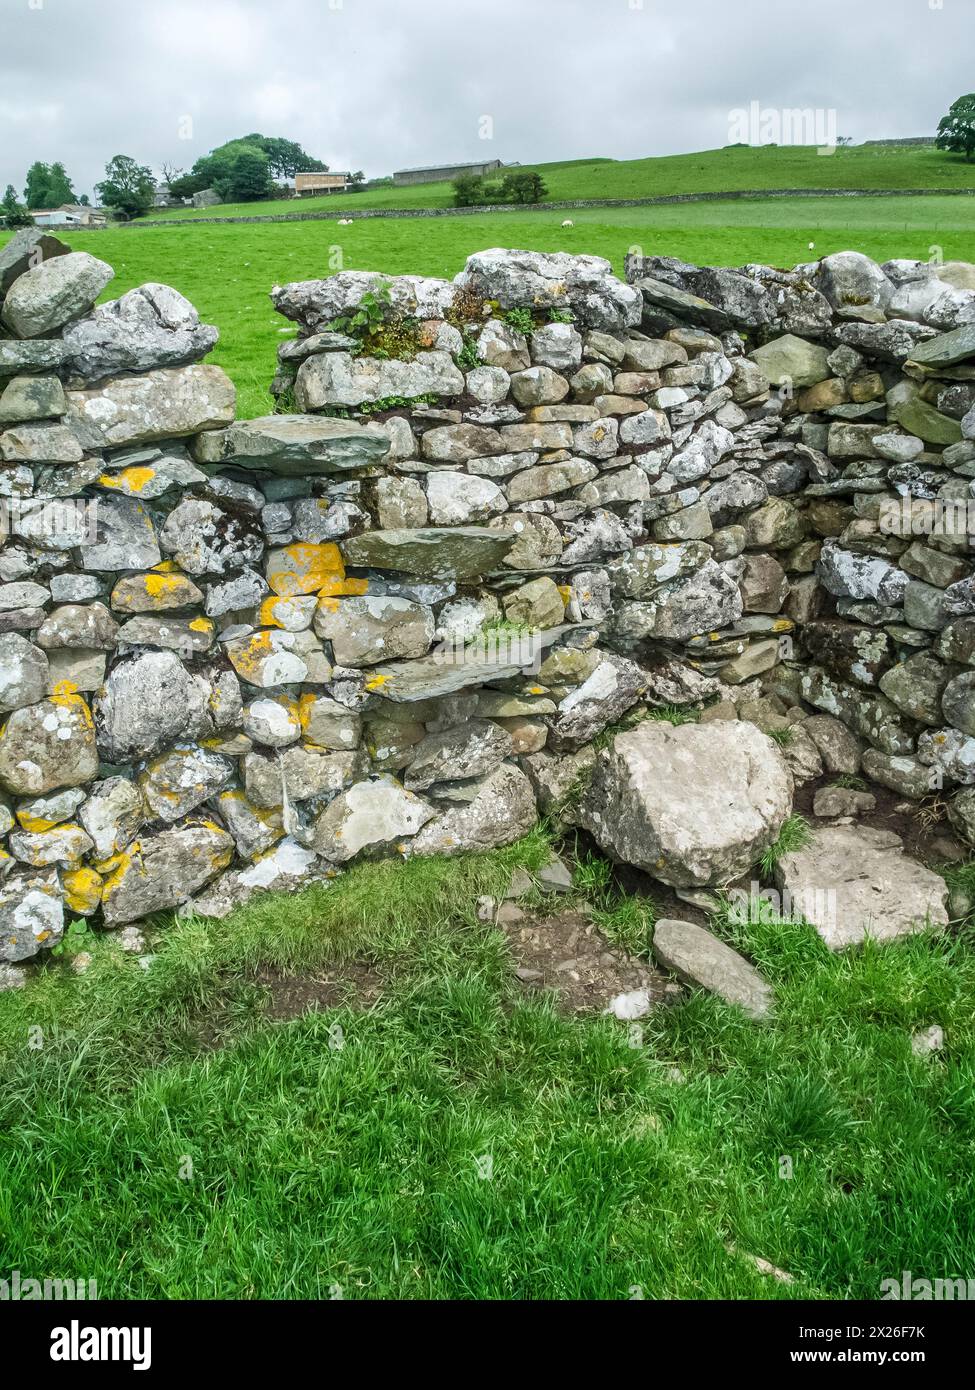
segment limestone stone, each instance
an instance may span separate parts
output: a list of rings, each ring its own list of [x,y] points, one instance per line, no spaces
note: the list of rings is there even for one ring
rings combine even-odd
[[[773,385],[778,386],[788,383],[795,389],[811,387],[829,378],[828,349],[791,334],[786,334],[753,350],[749,355],[765,378]]]
[[[427,497],[431,524],[438,526],[463,526],[484,521],[506,510],[508,503],[500,487],[488,478],[468,475],[460,472],[442,471],[431,474],[427,481]]]
[[[18,633],[0,633],[0,714],[35,704],[41,700],[47,692],[48,680],[48,659],[43,650]]]
[[[405,572],[424,579],[469,579],[491,571],[501,563],[513,544],[513,538],[498,531],[482,527],[452,527],[440,529],[389,530],[366,533],[342,542],[342,552],[348,564]]]
[[[0,880],[0,961],[15,962],[30,959],[42,950],[54,947],[62,938],[64,927],[64,913],[57,868],[43,870],[27,869],[13,872]]]
[[[99,748],[107,762],[120,764],[149,756],[181,739],[197,738],[209,730],[208,687],[201,676],[190,673],[175,654],[169,651],[149,651],[121,660],[115,664],[95,704],[95,714]]]
[[[114,276],[114,271],[109,265],[86,252],[70,252],[42,261],[18,276],[8,290],[0,311],[0,321],[15,337],[31,339],[50,334],[86,312]]]
[[[126,372],[145,372],[165,367],[182,366],[199,360],[211,350],[219,336],[216,328],[201,324],[198,313],[190,302],[176,290],[162,284],[150,283],[129,291],[118,299],[98,306],[91,315],[71,325],[64,333],[65,360],[72,377],[93,381]]]
[[[831,950],[862,944],[867,937],[884,942],[947,924],[947,886],[942,878],[904,853],[903,841],[894,832],[860,826],[835,825],[814,829],[806,846],[783,855],[775,867],[776,884],[789,893],[795,913],[811,923]]]
[[[353,421],[303,414],[279,414],[235,422],[222,430],[212,430],[199,436],[194,445],[194,455],[198,462],[210,464],[229,463],[238,468],[271,473],[283,477],[305,477],[337,474],[378,464],[390,451],[389,432],[375,424],[362,425]]]
[[[96,388],[66,392],[68,409],[65,419],[84,447],[92,449],[113,448],[191,435],[203,430],[220,428],[233,422],[236,396],[233,384],[221,368],[210,365],[192,365],[187,367],[162,369],[136,376],[111,378]]]
[[[444,782],[482,777],[493,772],[512,751],[511,739],[498,725],[488,720],[473,719],[439,733],[429,734],[416,747],[404,779],[406,787],[414,791],[422,791]]]
[[[537,813],[531,786],[523,771],[509,763],[504,763],[483,780],[477,793],[471,801],[449,809],[425,824],[409,847],[409,853],[417,855],[453,855],[496,848],[513,842],[528,833],[536,821]]]
[[[792,807],[793,779],[776,744],[748,721],[676,725],[647,719],[631,731],[618,735],[597,757],[592,780],[580,803],[578,819],[607,853],[676,887],[689,887],[727,883],[751,867],[776,838]]]
[[[688,985],[701,987],[740,1007],[751,1018],[762,1019],[770,1013],[773,1000],[772,988],[752,965],[730,947],[701,926],[681,920],[662,918],[655,925],[653,937],[653,953],[659,963]]]
[[[62,384],[56,376],[16,376],[8,381],[0,393],[0,426],[33,420],[59,417],[66,412],[66,402]]]
[[[98,765],[94,723],[88,705],[79,694],[62,694],[14,711],[0,731],[0,788],[22,795],[44,794],[57,788],[79,786],[93,779],[97,773]]]
[[[365,850],[385,846],[401,846],[401,842],[414,836],[435,814],[434,808],[414,793],[405,789],[391,776],[386,775],[367,781],[359,782],[333,799],[315,822],[314,845],[318,853],[334,863],[343,863]]]
[[[300,412],[312,412],[331,406],[355,406],[396,397],[410,399],[428,395],[449,397],[462,395],[465,385],[464,377],[448,353],[440,351],[418,352],[411,362],[365,356],[353,357],[348,352],[331,352],[306,358],[299,369],[295,383],[295,399]]]
[[[91,838],[97,858],[105,861],[125,849],[150,817],[140,789],[136,783],[122,776],[114,776],[94,783],[89,789],[89,794],[80,809],[80,820],[86,832]]]
[[[396,597],[366,596],[341,599],[322,598],[315,615],[314,627],[319,636],[330,641],[337,665],[353,667],[371,666],[384,661],[424,656],[429,649],[434,637],[434,622],[431,610],[424,605]]]
[[[234,770],[232,762],[218,754],[199,747],[176,748],[151,761],[139,778],[139,786],[146,804],[153,818],[168,824],[179,821],[224,787],[232,777]]]
[[[642,304],[639,291],[615,278],[609,261],[597,256],[496,249],[476,253],[468,258],[465,269],[457,278],[457,283],[506,309],[527,305],[540,309],[553,308],[572,311],[577,325],[603,332],[616,332],[640,323]]]
[[[152,913],[174,907],[185,901],[231,863],[235,844],[227,832],[212,822],[202,820],[183,824],[142,836],[130,852],[120,855],[121,861],[104,883],[102,902],[106,925],[118,925],[136,921]]]

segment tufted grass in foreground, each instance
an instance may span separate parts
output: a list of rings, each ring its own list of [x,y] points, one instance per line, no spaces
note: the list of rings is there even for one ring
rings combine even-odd
[[[148,971],[101,936],[86,975],[52,961],[24,990],[0,995],[0,1276],[97,1278],[101,1298],[632,1298],[876,1298],[883,1277],[963,1275],[975,1266],[975,960],[970,939],[924,939],[833,957],[806,927],[764,921],[718,927],[774,982],[779,1003],[773,1022],[759,1026],[702,993],[644,1019],[639,1034],[611,1020],[569,1018],[518,991],[502,934],[476,922],[475,897],[503,891],[513,866],[537,867],[549,852],[541,831],[508,850],[478,856],[355,867],[330,887],[260,900],[219,924],[185,920],[160,929]],[[280,1022],[269,1017],[269,970],[311,977],[355,961],[381,977],[382,994],[362,1009],[353,989],[332,1008]],[[946,1050],[925,1060],[912,1055],[910,1033],[937,1021],[945,1029]],[[580,875],[606,911],[626,912],[603,872],[589,865]],[[794,1275],[792,1285],[761,1276],[747,1257],[756,1254]]]

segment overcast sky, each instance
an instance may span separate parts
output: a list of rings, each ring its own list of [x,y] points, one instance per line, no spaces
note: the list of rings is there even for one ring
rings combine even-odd
[[[951,101],[975,87],[972,42],[975,0],[0,0],[0,192],[9,181],[21,192],[30,162],[63,160],[78,192],[90,193],[112,154],[126,153],[158,170],[164,162],[184,168],[226,139],[253,131],[292,138],[336,169],[363,169],[370,178],[406,166],[496,157],[525,163],[600,155],[629,158],[713,148],[729,143],[729,112],[757,100],[764,108],[835,108],[838,134],[860,140],[932,133]]]

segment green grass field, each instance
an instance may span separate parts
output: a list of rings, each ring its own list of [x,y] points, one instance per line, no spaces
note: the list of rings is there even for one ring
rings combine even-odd
[[[537,866],[549,852],[539,831],[512,849],[474,857],[357,866],[330,887],[263,899],[217,924],[185,920],[162,930],[148,971],[118,949],[112,933],[96,935],[86,975],[52,961],[26,989],[0,997],[0,1268],[97,1279],[99,1297],[544,1299],[713,1298],[877,1298],[884,1277],[965,1275],[975,1261],[975,1024],[971,941],[920,937],[860,954],[831,955],[809,928],[778,923],[719,929],[755,960],[777,989],[776,1015],[761,1026],[703,993],[651,1014],[637,1037],[613,1020],[568,1018],[515,984],[503,935],[475,920],[476,895],[503,892],[513,865]],[[366,1010],[340,992],[332,1007],[283,1022],[269,1015],[268,970],[321,977],[351,961],[371,967],[382,991]],[[946,1029],[947,1050],[932,1059],[912,1056],[909,1034],[935,1020]],[[793,1276],[791,1285],[760,1275],[747,1256],[761,1256]]]
[[[111,229],[107,231],[65,234],[72,245],[108,260],[118,273],[105,299],[152,279],[171,284],[191,298],[205,320],[219,326],[222,338],[210,359],[226,368],[238,386],[240,414],[253,417],[272,408],[267,388],[274,373],[276,346],[291,329],[272,308],[267,294],[273,283],[326,276],[334,247],[340,247],[344,268],[453,277],[472,251],[499,245],[550,251],[566,250],[606,255],[620,274],[626,252],[632,247],[709,264],[738,265],[754,260],[787,266],[841,249],[857,249],[882,260],[897,256],[927,258],[933,245],[941,246],[944,257],[975,260],[975,211],[964,198],[805,199],[628,209],[587,209],[573,212],[574,227],[562,229],[559,213],[539,211],[438,219],[374,219],[339,228],[333,221]]]
[[[551,200],[655,197],[673,194],[751,189],[834,188],[840,189],[975,188],[975,163],[930,147],[896,146],[839,147],[832,155],[820,156],[815,147],[793,146],[734,147],[685,154],[634,160],[586,159],[523,166],[543,173]],[[151,215],[186,221],[204,217],[335,209],[337,217],[354,208],[415,208],[452,206],[452,189],[447,182],[302,199],[300,203],[278,201],[262,204],[228,204],[209,210],[155,210]]]

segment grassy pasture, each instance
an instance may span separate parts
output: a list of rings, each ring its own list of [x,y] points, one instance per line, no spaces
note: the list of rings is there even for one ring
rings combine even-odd
[[[559,213],[539,211],[438,219],[374,219],[339,228],[334,221],[129,228],[65,234],[72,245],[106,259],[117,271],[105,299],[152,279],[180,289],[222,333],[212,359],[227,369],[238,387],[240,414],[253,417],[271,408],[267,388],[274,371],[276,346],[291,329],[272,308],[267,294],[273,283],[326,276],[338,247],[344,268],[453,277],[471,252],[500,244],[547,251],[568,250],[605,255],[621,274],[626,251],[636,245],[647,253],[676,255],[699,263],[733,265],[759,260],[786,267],[840,249],[858,249],[881,260],[897,256],[925,259],[937,245],[946,259],[975,260],[975,208],[965,198],[926,198],[804,199],[620,209],[606,208],[574,211],[572,228],[562,228]]]

